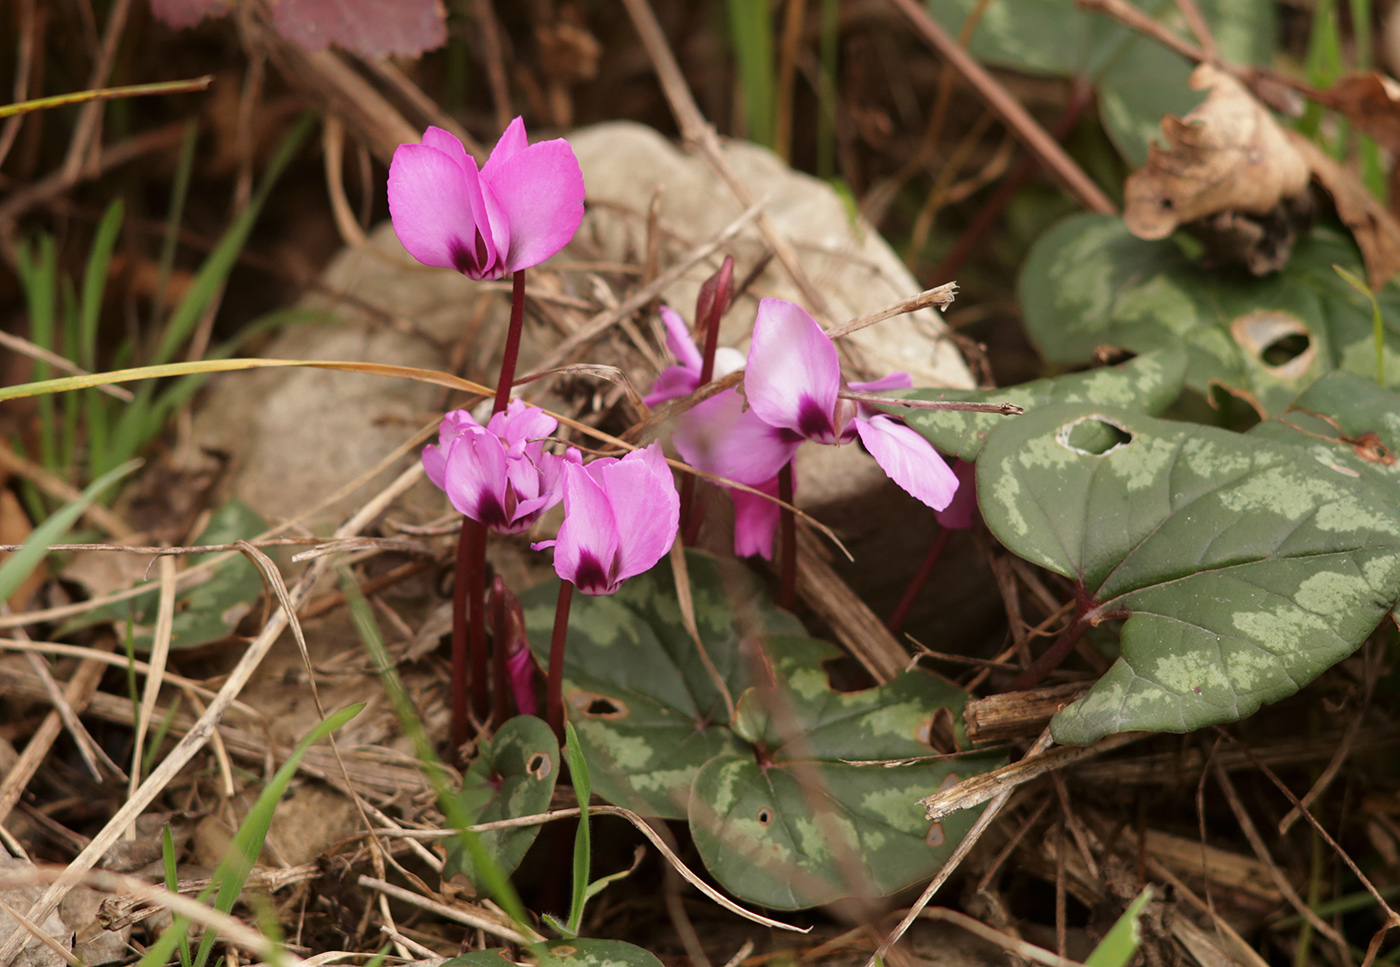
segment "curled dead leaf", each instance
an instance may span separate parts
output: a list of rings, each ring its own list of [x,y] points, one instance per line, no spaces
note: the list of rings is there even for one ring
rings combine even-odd
[[[1377,291],[1400,270],[1400,221],[1361,181],[1355,172],[1343,166],[1315,144],[1300,135],[1290,132],[1289,137],[1296,151],[1308,164],[1312,175],[1331,198],[1340,219],[1351,232],[1361,252],[1367,271],[1367,280],[1373,292]]]
[[[1345,75],[1317,98],[1320,102],[1345,116],[1350,122],[1370,136],[1383,148],[1390,151],[1400,150],[1400,82],[1374,71],[1363,71]]]
[[[1226,211],[1263,213],[1307,188],[1309,167],[1271,115],[1238,80],[1204,63],[1191,76],[1191,88],[1210,91],[1206,101],[1184,118],[1167,115],[1160,124],[1168,146],[1151,145],[1147,164],[1126,179],[1124,222],[1132,233],[1143,239],[1164,239],[1184,223]]]

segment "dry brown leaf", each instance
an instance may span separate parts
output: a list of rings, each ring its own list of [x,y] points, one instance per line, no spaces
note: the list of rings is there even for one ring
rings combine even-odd
[[[1377,291],[1400,270],[1400,221],[1362,183],[1356,173],[1340,164],[1315,144],[1301,136],[1290,132],[1290,138],[1298,154],[1305,159],[1314,177],[1331,198],[1341,220],[1352,233],[1362,253],[1371,290]]]
[[[1400,150],[1400,83],[1376,71],[1363,71],[1343,76],[1325,92],[1321,92],[1320,102],[1343,115],[1353,124],[1374,139],[1381,147],[1391,151]]]
[[[1308,166],[1270,114],[1236,79],[1204,63],[1191,76],[1191,88],[1211,90],[1205,102],[1183,119],[1167,115],[1160,124],[1168,146],[1150,145],[1147,164],[1126,180],[1124,221],[1131,232],[1143,239],[1164,239],[1184,223],[1225,211],[1267,212],[1284,199],[1304,191],[1309,179]]]

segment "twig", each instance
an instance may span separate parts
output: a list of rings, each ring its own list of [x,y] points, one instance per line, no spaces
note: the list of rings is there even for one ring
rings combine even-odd
[[[1017,137],[1087,210],[1102,214],[1117,214],[1116,206],[1064,150],[1005,89],[994,77],[944,30],[916,0],[890,0],[908,19],[917,31],[945,60],[953,65],[984,102],[1013,132]]]
[[[475,0],[474,11],[481,37],[488,80],[498,129],[503,132],[511,121],[511,107],[504,63],[504,54],[501,39],[501,32],[490,0]]]
[[[19,0],[16,9],[16,17],[19,36],[13,102],[20,102],[27,98],[35,45],[35,35],[38,29],[35,0]],[[23,117],[17,115],[6,120],[4,127],[0,134],[0,165],[2,165],[18,136]]]
[[[131,795],[86,848],[74,858],[61,876],[43,892],[27,914],[41,923],[74,886],[78,884],[127,828],[204,745],[229,705],[247,683],[288,624],[287,610],[279,607],[256,638],[251,642],[206,711],[145,782]],[[415,465],[400,475],[337,530],[335,537],[350,536],[366,526],[392,501],[416,481],[421,473],[421,466]],[[316,561],[309,567],[291,595],[292,602],[298,605],[308,597],[328,566],[327,561]],[[11,963],[23,941],[23,930],[16,930],[0,950],[0,964]],[[25,751],[35,744],[32,739]]]
[[[150,668],[140,703],[132,746],[132,762],[128,795],[139,786],[146,734],[163,682],[171,642],[176,599],[176,570],[174,558],[162,557],[159,562],[160,576],[159,580],[160,588],[149,664]],[[128,831],[128,838],[134,838],[136,831],[134,824]]]
[[[56,710],[48,713],[26,744],[22,753],[0,782],[0,823],[4,822],[33,776],[42,764],[56,738],[62,730],[62,719]],[[103,662],[89,660],[80,663],[63,695],[69,706],[81,713],[95,692],[105,670]],[[9,963],[4,954],[0,951],[0,963]],[[46,914],[36,918],[41,922],[46,918]],[[115,644],[115,640],[109,639],[108,646]]]
[[[932,306],[944,312],[954,302],[958,287],[956,282],[949,282],[921,292],[917,295],[855,318],[847,322],[827,330],[827,336],[834,340],[883,321],[894,316],[915,311]]]
[[[866,963],[864,967],[877,967],[883,960],[892,948],[921,914],[938,890],[949,878],[999,813],[1015,789],[1009,786],[1000,792],[991,800],[939,871],[894,930],[885,938]],[[1018,765],[1033,761],[1048,749],[1053,742],[1048,727],[1027,752]]]
[[[85,105],[81,110],[61,173],[72,182],[77,182],[86,163],[88,152],[94,143],[105,107],[101,101],[94,101]],[[116,0],[110,11],[100,53],[89,80],[88,89],[98,89],[105,85],[131,5],[131,0]]]

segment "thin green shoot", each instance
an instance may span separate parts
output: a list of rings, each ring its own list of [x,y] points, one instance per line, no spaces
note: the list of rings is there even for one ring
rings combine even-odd
[[[311,747],[351,720],[363,710],[365,703],[358,703],[329,715],[304,738],[263,790],[232,839],[228,851],[213,874],[211,886],[203,896],[215,891],[214,908],[226,914],[232,910],[263,847],[278,803],[296,773],[302,759]],[[195,958],[194,967],[205,967],[216,939],[215,931],[205,931]]]
[[[80,316],[74,361],[89,371],[95,371],[98,364],[98,347],[99,325],[111,259],[123,219],[124,209],[122,202],[118,199],[108,207],[94,237],[84,275],[79,310]],[[111,401],[97,390],[90,390],[84,395],[87,428],[88,479],[99,476],[117,462],[108,458],[107,446]]]
[[[127,660],[127,680],[129,695],[132,706],[132,722],[137,723],[140,719],[141,694],[138,685],[135,664],[136,660],[134,638],[134,614],[129,611],[126,618],[123,639],[123,645]]]
[[[1325,874],[1323,844],[1317,830],[1313,828],[1311,838],[1311,847],[1312,858],[1306,903],[1310,907],[1316,907],[1321,900]],[[1294,952],[1293,964],[1297,967],[1306,967],[1310,964],[1315,931],[1311,920],[1305,920],[1299,930]]]
[[[1362,890],[1314,904],[1309,904],[1310,908],[1322,919],[1327,920],[1376,907],[1375,896],[1368,891]],[[1308,921],[1300,914],[1295,914],[1280,920],[1274,925],[1277,930],[1284,931],[1299,928]],[[1389,900],[1400,895],[1400,885],[1378,887],[1377,891],[1384,899]]]
[[[178,875],[177,860],[170,826],[166,825],[162,830],[162,855],[166,889],[172,893],[178,893]],[[183,967],[191,967],[191,954],[187,936],[182,932],[179,939],[180,953],[180,962]]]
[[[55,352],[56,324],[56,246],[52,237],[44,236],[38,240],[38,251],[32,253],[25,243],[17,247],[17,266],[24,287],[30,324],[30,340],[43,349]],[[57,468],[57,433],[54,402],[38,406],[40,426],[39,463],[52,472]],[[34,379],[42,381],[50,377],[50,365],[41,360],[35,360],[33,364]]]
[[[61,437],[58,450],[62,462],[62,471],[65,479],[71,479],[76,472],[79,422],[82,398],[74,393],[63,400],[63,415]],[[63,328],[62,344],[65,356],[73,358],[79,337],[79,307],[77,291],[70,276],[63,274],[60,279]]]
[[[1334,0],[1318,0],[1314,8],[1308,47],[1305,57],[1305,74],[1310,85],[1320,88],[1329,87],[1340,75],[1342,68],[1341,40],[1337,22]],[[1319,105],[1310,103],[1296,126],[1299,132],[1310,138],[1316,138],[1320,129],[1323,112]]]
[[[1141,940],[1139,918],[1153,896],[1152,886],[1147,886],[1132,902],[1084,962],[1085,967],[1125,967],[1136,952]]]
[[[181,705],[182,697],[177,695],[158,725],[147,740],[147,746],[142,759],[142,773],[149,775],[155,764],[160,750],[173,725]]]
[[[25,541],[21,549],[8,556],[0,565],[0,601],[9,600],[30,576],[47,554],[50,546],[60,541],[87,508],[93,504],[106,490],[138,467],[138,461],[131,461],[111,471],[88,486],[77,499],[61,508],[37,526]]]
[[[742,128],[744,135],[754,142],[773,148],[776,135],[776,75],[771,13],[767,0],[728,0],[730,39],[736,57],[737,79],[742,96]]]
[[[1378,384],[1383,387],[1386,385],[1384,359],[1384,325],[1380,305],[1370,287],[1354,274],[1334,264],[1334,271],[1356,291],[1370,302],[1372,310],[1373,336],[1376,365],[1376,377]]]
[[[526,937],[535,933],[529,926],[523,904],[491,854],[482,846],[480,838],[468,828],[471,822],[459,804],[455,793],[390,658],[369,605],[358,585],[348,572],[342,572],[341,586],[352,620],[367,651],[379,674],[384,691],[405,735],[410,739],[425,775],[437,796],[439,807],[456,834],[463,851],[469,856],[484,882],[477,885],[500,906]]]
[[[566,743],[564,751],[580,812],[574,847],[573,866],[572,901],[567,925],[568,937],[578,936],[588,895],[589,880],[591,869],[591,837],[589,813],[589,804],[591,797],[591,779],[588,765],[579,743],[578,736],[572,724],[565,722]]]

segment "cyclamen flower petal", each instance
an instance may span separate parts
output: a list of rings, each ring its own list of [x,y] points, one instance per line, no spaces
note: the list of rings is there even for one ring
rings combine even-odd
[[[806,438],[829,444],[838,444],[841,427],[834,424],[841,381],[839,357],[833,344],[817,322],[802,308],[790,302],[769,298],[759,303],[744,383],[749,405],[760,418],[771,425],[788,429]]]
[[[951,468],[926,439],[910,428],[882,414],[867,420],[856,420],[856,428],[862,443],[890,478],[909,493],[934,510],[942,510],[950,504],[958,487],[958,481]]]
[[[744,408],[744,401],[736,389],[729,389],[709,398],[682,414],[677,423],[672,442],[689,464],[697,469],[752,486],[757,486],[775,477],[778,472],[794,455],[801,438],[789,431],[772,426],[760,418],[754,410]]]
[[[648,407],[655,407],[663,403],[689,395],[698,389],[703,362],[701,352],[692,339],[683,317],[669,307],[661,306],[660,312],[667,331],[666,344],[679,363],[662,370],[648,395],[643,400]],[[746,360],[742,353],[731,347],[717,347],[712,375],[718,379],[744,368]]]
[[[958,481],[958,489],[951,503],[945,508],[934,515],[942,527],[950,529],[967,529],[971,527],[977,508],[974,464],[958,459],[953,463],[953,471]]]
[[[771,560],[774,537],[779,526],[781,508],[779,504],[760,495],[736,489],[729,488],[734,507],[734,550],[736,555],[743,557],[758,555]],[[775,498],[778,493],[778,481],[776,477],[755,486],[756,489]]]
[[[556,571],[562,579],[573,582],[581,592],[592,595],[613,594],[626,579],[651,569],[669,550],[677,534],[679,519],[679,497],[659,444],[654,443],[644,450],[635,451],[620,460],[604,458],[583,466],[570,463],[564,467],[563,484],[565,519],[555,540],[534,544],[536,549],[554,546]]]
[[[517,118],[507,129],[481,170],[453,134],[430,126],[419,145],[400,145],[391,164],[388,185],[390,211],[396,233],[410,254],[425,264],[456,269],[474,279],[493,279],[542,262],[563,247],[574,235],[582,219],[584,191],[582,174],[571,148],[563,139],[528,145],[522,119]]]
[[[426,476],[446,492],[455,509],[500,533],[519,533],[529,529],[538,517],[561,500],[560,478],[563,465],[580,463],[579,451],[571,449],[563,457],[544,451],[542,439],[557,429],[557,421],[537,408],[516,399],[505,412],[495,415],[485,428],[480,425],[463,409],[446,414],[440,427],[439,444],[426,447],[421,455]]]

